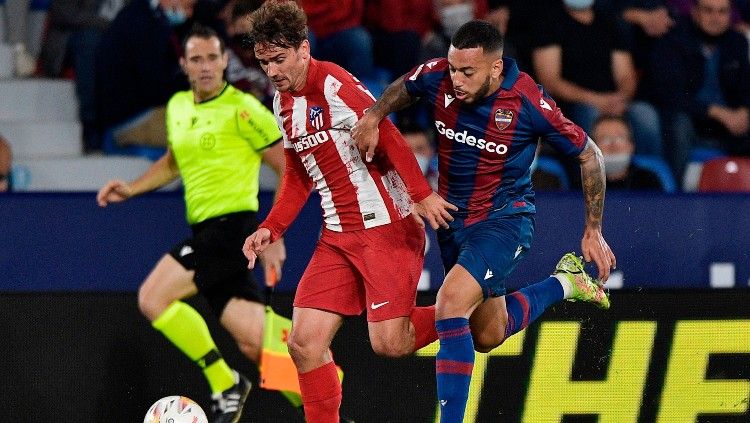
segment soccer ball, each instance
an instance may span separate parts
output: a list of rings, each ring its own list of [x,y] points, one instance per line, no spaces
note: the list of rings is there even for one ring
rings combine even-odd
[[[209,423],[205,413],[197,403],[187,397],[181,396],[169,396],[158,400],[150,407],[144,419],[144,423]]]

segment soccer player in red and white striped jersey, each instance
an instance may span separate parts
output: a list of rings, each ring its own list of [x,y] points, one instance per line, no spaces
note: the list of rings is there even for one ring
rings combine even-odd
[[[413,208],[434,227],[447,226],[453,206],[434,193],[424,178],[410,149],[393,124],[386,120],[380,126],[380,151],[371,162],[364,161],[349,131],[375,100],[362,84],[338,65],[311,59],[304,12],[295,3],[291,2],[267,2],[253,14],[252,38],[256,57],[278,91],[274,100],[274,112],[282,132],[287,165],[275,206],[256,232],[247,238],[243,250],[252,268],[258,255],[270,243],[280,238],[299,213],[313,188],[320,194],[324,228],[312,258],[299,284],[294,301],[293,326],[288,343],[290,353],[297,367],[306,420],[315,423],[338,423],[342,389],[328,348],[343,320],[343,316],[358,315],[366,309],[371,344],[377,354],[394,357],[406,355],[437,339],[434,323],[434,307],[415,307],[416,289],[423,265],[425,238],[422,220],[411,212]]]

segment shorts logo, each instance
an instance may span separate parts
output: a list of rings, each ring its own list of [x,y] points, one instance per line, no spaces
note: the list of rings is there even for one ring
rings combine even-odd
[[[389,301],[384,301],[386,302],[378,303],[377,304],[373,302],[371,304],[371,309],[374,310],[375,310],[389,303]]]
[[[487,280],[493,277],[494,276],[493,272],[489,269],[487,269],[487,271],[484,277],[484,280]]]
[[[375,213],[366,213],[368,214],[364,214],[363,219],[365,221],[367,221],[375,219]]]
[[[320,130],[323,126],[324,120],[323,114],[324,110],[321,106],[314,106],[309,108],[308,115],[310,123],[316,130]]]
[[[200,137],[199,142],[201,148],[205,150],[209,150],[213,149],[216,143],[216,140],[214,135],[210,133],[205,133]]]
[[[505,109],[497,109],[494,117],[495,123],[498,129],[502,131],[508,127],[512,122],[513,116],[513,112],[509,110]]]

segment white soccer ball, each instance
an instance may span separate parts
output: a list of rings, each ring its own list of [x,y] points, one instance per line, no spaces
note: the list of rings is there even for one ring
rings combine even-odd
[[[158,400],[150,407],[144,419],[144,423],[209,423],[205,413],[197,403],[187,397],[181,396],[169,396]]]

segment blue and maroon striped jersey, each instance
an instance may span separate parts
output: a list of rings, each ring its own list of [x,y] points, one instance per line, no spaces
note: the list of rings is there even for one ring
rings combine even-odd
[[[457,214],[466,226],[493,216],[535,211],[530,168],[539,138],[566,156],[575,157],[581,153],[588,137],[580,127],[564,117],[552,98],[528,74],[519,71],[514,59],[504,58],[503,81],[498,90],[477,103],[465,104],[455,98],[447,60],[442,58],[432,60],[420,65],[405,76],[405,86],[411,96],[420,98],[428,107],[437,132],[439,163],[439,195],[460,208]]]

